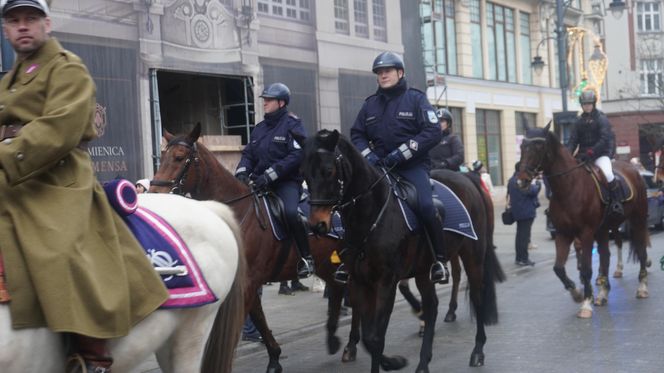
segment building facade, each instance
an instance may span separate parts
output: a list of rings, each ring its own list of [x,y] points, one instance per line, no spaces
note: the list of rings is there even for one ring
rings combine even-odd
[[[658,143],[664,139],[664,85],[663,81],[664,59],[664,30],[662,24],[662,8],[664,4],[662,0],[626,1],[626,8],[620,18],[606,17],[606,39],[611,41],[607,49],[610,59],[607,81],[607,88],[603,103],[603,108],[610,120],[616,135],[620,156],[626,158],[639,157],[646,167],[652,169],[652,153],[656,151]]]
[[[524,122],[543,127],[562,107],[555,37],[555,1],[533,0],[201,0],[54,0],[52,7],[53,34],[67,48],[83,57],[98,87],[96,125],[101,136],[89,150],[101,180],[122,176],[135,179],[153,175],[161,152],[163,131],[183,134],[200,122],[214,149],[223,153],[226,165],[232,169],[253,125],[263,117],[259,96],[266,85],[280,80],[292,89],[291,111],[301,117],[309,134],[323,128],[336,129],[347,135],[365,98],[377,89],[371,65],[376,54],[386,50],[404,54],[407,78],[413,87],[426,91],[433,105],[450,107],[455,117],[455,130],[461,133],[468,163],[481,158],[498,186],[508,179],[518,156]],[[595,0],[572,0],[564,11],[564,25],[596,27]],[[534,74],[530,64],[536,55],[546,62],[543,74]],[[578,109],[571,84],[564,96],[571,111]],[[5,43],[2,49],[3,71],[11,66],[12,57]],[[570,77],[575,73],[575,62],[569,65]]]

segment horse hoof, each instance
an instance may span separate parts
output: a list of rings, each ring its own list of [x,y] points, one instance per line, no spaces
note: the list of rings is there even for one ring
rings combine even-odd
[[[332,336],[328,338],[328,353],[331,355],[335,354],[339,351],[341,342],[339,338],[336,336]]]
[[[587,319],[592,317],[592,310],[584,309],[582,309],[577,312],[577,317],[583,319]]]
[[[649,297],[649,292],[646,290],[638,290],[637,293],[636,298],[639,299],[645,299]]]
[[[342,356],[342,362],[351,362],[356,360],[356,356],[357,350],[354,348],[345,347]]]
[[[444,322],[448,322],[448,323],[457,321],[456,320],[456,314],[453,312],[448,312],[445,317],[444,320]]]
[[[613,275],[614,278],[622,278],[623,276],[623,272],[621,271],[616,270]]]
[[[596,306],[605,306],[607,303],[608,302],[606,298],[599,298],[599,297],[595,299],[594,304]]]
[[[484,354],[482,353],[472,353],[470,359],[469,366],[474,367],[479,367],[484,365]]]
[[[384,356],[381,358],[380,365],[385,371],[399,370],[405,367],[408,363],[407,358],[397,355],[390,357]]]
[[[281,368],[280,364],[276,363],[276,365],[270,364],[272,365],[268,366],[267,373],[282,373],[282,366]]]

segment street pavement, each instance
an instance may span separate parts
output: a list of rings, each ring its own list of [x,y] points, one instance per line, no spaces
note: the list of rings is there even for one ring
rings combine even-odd
[[[282,345],[282,360],[288,358],[290,350],[283,345],[299,342],[315,333],[324,333],[327,313],[327,300],[323,298],[322,292],[297,292],[290,296],[278,295],[279,283],[263,286],[262,303],[269,325],[278,343]],[[527,277],[532,267],[519,267],[514,264],[515,255],[514,242],[516,225],[504,226],[499,218],[505,204],[505,187],[496,187],[493,194],[495,217],[494,241],[498,257],[511,283],[515,277]],[[546,272],[550,272],[551,280],[557,290],[562,291],[562,285],[554,277],[551,270],[554,261],[555,253],[553,242],[545,228],[544,208],[549,204],[540,192],[541,207],[537,211],[537,216],[532,229],[531,242],[539,247],[529,251],[530,259],[536,263],[535,268],[546,268]],[[267,365],[267,354],[262,343],[241,341],[236,352],[236,372],[250,372],[241,368],[249,360],[260,360],[262,369]],[[439,318],[442,325],[442,318],[447,310],[451,285],[438,286],[438,293],[440,301]],[[344,345],[347,341],[347,327],[350,323],[350,316],[342,316],[339,324],[341,330],[336,334],[342,338]],[[405,314],[409,313],[409,306],[398,293],[393,315],[398,313]],[[153,358],[141,366],[136,372],[155,373],[160,372]],[[467,316],[467,305],[464,301],[465,295],[463,291],[459,295],[460,306],[456,314]],[[651,257],[654,265],[650,268],[650,272],[659,272],[659,256]],[[568,269],[570,277],[578,283],[578,272]],[[312,289],[314,279],[310,278],[301,281]],[[324,345],[324,337],[320,334],[315,343]],[[615,266],[615,256],[612,255],[611,274]],[[568,262],[576,262],[572,256]],[[367,359],[365,352],[362,359]],[[358,352],[363,349],[360,344]],[[465,274],[461,280],[465,282]],[[498,283],[499,287],[506,285]],[[566,299],[560,299],[561,304]],[[461,289],[465,289],[462,283]]]

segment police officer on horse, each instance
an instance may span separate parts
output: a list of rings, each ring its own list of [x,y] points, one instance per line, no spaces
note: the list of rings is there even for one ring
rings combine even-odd
[[[292,133],[305,137],[304,127],[301,120],[287,109],[290,101],[290,90],[284,83],[275,83],[268,86],[262,93],[264,113],[264,120],[257,125],[253,131],[249,142],[242,152],[242,156],[235,173],[236,177],[244,183],[252,186],[254,190],[260,191],[270,189],[282,200],[288,229],[302,258],[297,267],[297,274],[299,278],[305,278],[311,275],[314,269],[313,259],[310,253],[307,235],[304,225],[300,222],[297,209],[302,191],[302,177],[299,173],[299,168],[303,158],[303,151],[299,145],[294,139]]]
[[[443,231],[442,220],[433,204],[432,190],[429,177],[430,158],[428,153],[430,149],[440,142],[442,134],[436,113],[423,92],[409,87],[404,75],[405,71],[403,60],[399,55],[391,52],[383,52],[376,57],[373,63],[372,72],[376,74],[379,87],[376,93],[366,99],[351,130],[351,140],[355,146],[370,163],[394,172],[413,184],[417,190],[418,198],[416,211],[428,234],[436,258],[430,270],[431,282],[445,283],[449,281],[449,273],[444,263],[448,260],[443,243]]]
[[[0,212],[0,248],[6,269],[8,290],[12,298],[9,307],[13,329],[48,327],[51,331],[65,334],[69,340],[70,354],[65,372],[110,372],[113,360],[107,345],[108,339],[125,336],[133,326],[161,305],[168,297],[167,291],[136,240],[120,217],[113,210],[102,187],[96,179],[86,144],[97,137],[93,124],[96,85],[80,58],[62,47],[56,39],[50,36],[51,26],[50,12],[47,0],[1,0],[0,6],[4,34],[16,53],[17,58],[12,69],[0,81]],[[58,371],[57,367],[44,366],[42,371]]]
[[[578,118],[572,130],[567,147],[572,154],[579,147],[576,157],[580,162],[592,162],[601,169],[608,183],[611,198],[610,207],[611,214],[615,216],[623,216],[623,209],[620,188],[613,172],[611,160],[614,150],[615,138],[608,120],[604,113],[596,108],[597,96],[593,89],[589,89],[582,92],[579,99],[583,112]]]
[[[429,153],[433,169],[446,169],[454,171],[460,171],[460,167],[464,162],[464,147],[458,135],[452,132],[453,117],[450,111],[444,108],[437,109],[437,114],[442,132],[442,139],[439,144],[432,148]]]

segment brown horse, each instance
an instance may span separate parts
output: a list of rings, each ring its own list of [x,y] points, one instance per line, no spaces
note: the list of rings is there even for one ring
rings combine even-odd
[[[593,304],[599,306],[606,305],[610,288],[608,274],[610,257],[609,246],[609,230],[616,232],[618,227],[626,218],[631,226],[630,257],[639,261],[640,267],[637,298],[648,298],[647,271],[648,259],[646,250],[650,243],[646,220],[647,216],[646,186],[636,169],[627,163],[617,161],[613,163],[614,170],[623,175],[633,189],[633,197],[624,203],[624,219],[617,219],[606,214],[607,207],[602,202],[590,169],[577,162],[560,142],[555,134],[549,131],[550,124],[543,128],[528,128],[521,149],[521,160],[518,177],[520,187],[526,188],[534,177],[541,172],[547,177],[552,193],[549,211],[556,230],[556,257],[554,271],[575,301],[583,303],[577,314],[580,318],[592,318],[593,290],[591,282],[592,274],[592,252],[593,242],[597,241],[600,260],[599,272],[597,277],[598,295]],[[577,290],[574,282],[567,277],[565,266],[570,250],[570,244],[577,239],[577,258],[581,281],[584,287],[583,295]]]
[[[331,225],[331,214],[334,209],[340,210],[345,229],[344,245],[348,250],[342,259],[349,270],[352,282],[350,289],[353,312],[359,312],[363,343],[372,356],[371,373],[377,373],[381,367],[386,370],[395,370],[404,367],[407,361],[401,356],[388,357],[383,354],[386,331],[393,307],[397,284],[403,278],[414,277],[422,298],[422,309],[425,327],[417,372],[427,372],[431,357],[438,302],[434,284],[429,281],[429,267],[433,259],[424,236],[412,235],[403,218],[390,184],[383,173],[371,166],[347,139],[335,131],[322,130],[315,136],[308,138],[304,144],[305,157],[302,168],[311,196],[310,224],[320,233],[328,231]],[[495,283],[505,278],[493,249],[488,247],[487,234],[486,207],[478,190],[469,179],[456,172],[434,171],[432,177],[450,187],[466,205],[479,239],[475,240],[453,233],[445,232],[445,244],[450,255],[458,254],[464,263],[469,283],[471,303],[475,312],[477,329],[474,348],[471,354],[470,366],[484,365],[483,345],[487,342],[484,326],[496,323],[498,318]]]
[[[266,322],[258,292],[259,287],[266,282],[275,282],[294,278],[299,257],[290,240],[278,241],[269,227],[268,217],[260,198],[219,163],[211,152],[203,145],[197,141],[201,133],[201,128],[199,123],[188,135],[180,136],[166,135],[168,144],[160,167],[151,183],[150,192],[170,192],[182,194],[190,194],[196,200],[214,200],[228,204],[234,211],[243,234],[244,249],[248,267],[245,294],[245,307],[264,340],[269,356],[268,373],[278,373],[283,370],[279,362],[281,350]],[[329,236],[310,236],[309,241],[311,252],[315,260],[317,275],[327,282],[329,291],[328,318],[328,349],[331,354],[336,353],[340,347],[340,340],[335,336],[344,290],[344,286],[333,281],[333,274],[337,266],[331,263],[330,257],[334,250],[340,251],[340,242]]]

